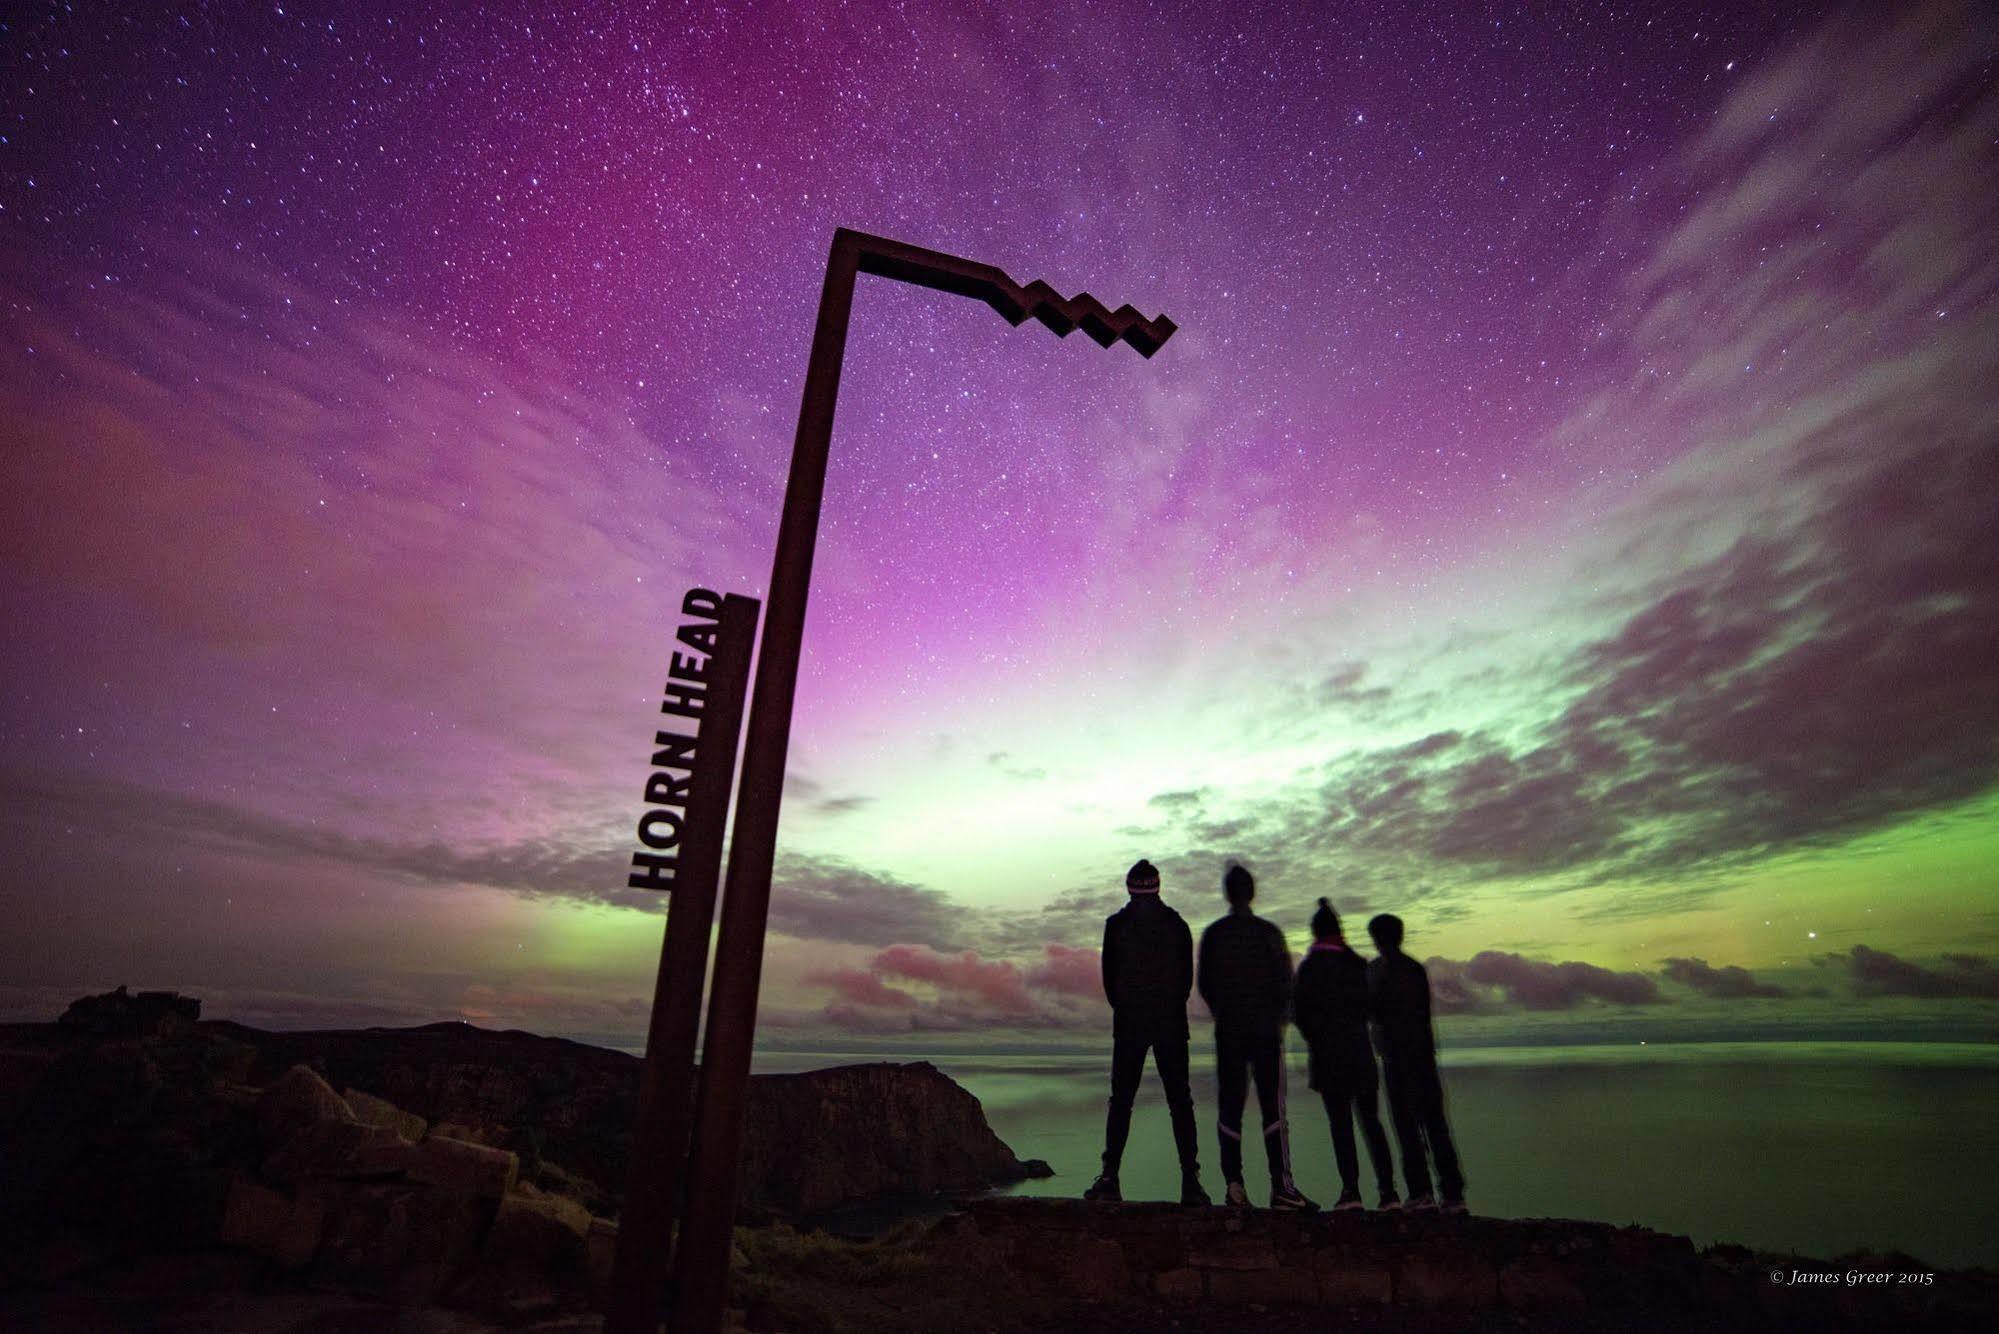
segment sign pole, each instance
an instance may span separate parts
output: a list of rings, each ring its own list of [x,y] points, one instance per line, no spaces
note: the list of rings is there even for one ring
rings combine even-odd
[[[671,894],[640,1085],[628,1178],[609,1287],[605,1334],[655,1334],[666,1304],[672,1222],[678,1213],[693,1110],[694,1054],[729,799],[760,603],[753,599],[696,589],[683,601],[683,613],[715,623],[683,626],[677,641],[694,649],[709,648],[705,665],[696,654],[675,651],[661,712],[699,718],[694,739],[667,732],[656,733],[653,774],[648,779],[639,839],[650,848],[665,843],[675,807],[681,810],[674,858],[644,852],[635,857],[630,886],[670,890]]]
[[[744,1113],[782,790],[807,600],[839,384],[857,274],[863,272],[982,301],[1016,327],[1031,317],[1061,337],[1078,330],[1104,348],[1122,341],[1149,359],[1177,329],[1164,315],[1148,319],[1127,303],[1113,312],[1087,293],[1065,298],[1043,281],[1020,285],[996,267],[843,228],[834,234],[812,342],[761,637],[730,851],[700,1073],[685,1224],[674,1255],[672,1334],[714,1334],[722,1328],[744,1126]]]
[[[855,248],[836,239],[824,281],[777,543],[742,769],[702,1059],[686,1226],[675,1258],[671,1328],[678,1334],[700,1334],[721,1329],[738,1186],[745,1094],[752,1048],[777,828],[810,574],[857,266]]]

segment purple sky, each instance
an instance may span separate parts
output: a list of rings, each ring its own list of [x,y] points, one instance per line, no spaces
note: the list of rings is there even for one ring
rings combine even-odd
[[[0,1008],[37,1015],[86,986],[182,985],[253,1021],[469,1016],[614,1037],[638,1030],[659,920],[620,886],[669,629],[689,583],[762,593],[826,242],[841,224],[961,254],[1181,324],[1156,359],[1007,326],[978,304],[863,279],[847,360],[793,751],[765,1022],[811,1033],[1094,1025],[1089,952],[1130,859],[1152,855],[1198,924],[1224,857],[1248,858],[1287,930],[1326,892],[1350,912],[1396,907],[1477,1011],[1610,1014],[1894,993],[1988,1022],[1999,744],[1994,374],[1995,32],[1988,8],[1934,5],[1899,14],[1727,5],[1550,16],[1531,7],[780,4],[656,9],[284,4],[37,10],[6,20],[0,166],[4,731],[9,841]]]

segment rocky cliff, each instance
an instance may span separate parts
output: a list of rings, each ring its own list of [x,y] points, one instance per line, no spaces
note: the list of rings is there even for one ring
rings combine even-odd
[[[57,1025],[0,1026],[0,1100],[21,1101],[48,1063],[94,1044],[126,1038],[176,1047],[169,1066],[226,1083],[265,1086],[295,1064],[314,1068],[337,1090],[383,1100],[453,1139],[507,1149],[520,1155],[527,1178],[561,1189],[601,1214],[615,1213],[627,1168],[640,1062],[628,1054],[517,1031],[492,1032],[456,1022],[397,1029],[275,1033],[226,1022],[197,1023],[199,1001],[163,993],[120,990],[75,1002]],[[966,1192],[1047,1174],[1046,1164],[1020,1160],[990,1128],[976,1099],[928,1063],[876,1063],[790,1075],[753,1076],[748,1089],[741,1203],[747,1218],[806,1217],[877,1197]]]
[[[626,1054],[516,1031],[490,1032],[459,1023],[416,1028],[279,1034],[218,1025],[216,1031],[256,1049],[247,1077],[257,1084],[298,1063],[317,1069],[337,1088],[361,1090],[397,1105],[460,1138],[513,1149],[533,1167],[552,1162],[576,1179],[577,1193],[600,1212],[612,1212],[623,1187],[638,1086],[639,1060]],[[928,1063],[874,1063],[789,1075],[754,1075],[748,1085],[741,1202],[748,1216],[808,1216],[873,1197],[972,1191],[1048,1173],[1045,1164],[1021,1160],[990,1130],[977,1099]]]
[[[583,1308],[603,1283],[616,1236],[612,1210],[622,1184],[639,1069],[635,1058],[574,1043],[459,1026],[276,1035],[229,1024],[200,1023],[191,998],[119,991],[74,1005],[60,1024],[0,1026],[0,1291],[65,1279],[78,1291],[167,1256],[230,1255],[265,1265],[265,1279],[404,1304],[445,1303],[504,1320]],[[873,1064],[751,1081],[744,1193],[754,1215],[802,1215],[885,1195],[964,1193],[1047,1169],[1018,1159],[990,1130],[974,1097],[931,1066]]]

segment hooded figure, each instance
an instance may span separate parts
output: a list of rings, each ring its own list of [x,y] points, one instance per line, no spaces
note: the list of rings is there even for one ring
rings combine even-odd
[[[1148,860],[1139,860],[1127,873],[1128,904],[1106,921],[1101,954],[1102,985],[1113,1012],[1113,1057],[1102,1172],[1084,1194],[1088,1200],[1114,1201],[1122,1199],[1119,1172],[1137,1090],[1149,1050],[1165,1092],[1182,1174],[1181,1204],[1211,1204],[1199,1180],[1196,1129],[1189,1084],[1189,1033],[1186,1008],[1193,981],[1192,934],[1180,915],[1161,901],[1159,872]]]
[[[1393,1185],[1393,1165],[1378,1108],[1378,1077],[1367,1031],[1368,982],[1365,962],[1344,942],[1339,916],[1327,899],[1321,898],[1311,922],[1314,940],[1298,970],[1293,993],[1294,1021],[1309,1046],[1311,1087],[1320,1093],[1327,1113],[1342,1189],[1334,1211],[1362,1209],[1353,1126],[1358,1119],[1375,1173],[1382,1210],[1401,1207]]]

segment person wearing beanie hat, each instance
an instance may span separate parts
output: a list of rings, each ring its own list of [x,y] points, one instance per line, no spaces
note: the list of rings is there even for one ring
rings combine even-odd
[[[1440,1074],[1437,1066],[1429,984],[1423,965],[1403,952],[1404,925],[1399,917],[1383,913],[1369,920],[1368,929],[1380,955],[1368,965],[1369,1011],[1409,1193],[1408,1208],[1434,1208],[1427,1158],[1434,1157],[1446,1212],[1465,1213],[1464,1181],[1445,1115]]]
[[[1182,1174],[1181,1204],[1205,1205],[1211,1202],[1200,1183],[1197,1157],[1198,1141],[1189,1082],[1189,1033],[1186,1008],[1193,981],[1191,932],[1180,915],[1161,901],[1159,872],[1143,858],[1126,873],[1127,905],[1107,919],[1100,958],[1103,987],[1113,1013],[1113,1054],[1102,1172],[1084,1194],[1089,1201],[1121,1201],[1119,1172],[1137,1092],[1149,1051],[1165,1092]]]
[[[1250,911],[1255,882],[1246,867],[1231,865],[1222,882],[1231,912],[1205,929],[1200,945],[1196,984],[1214,1019],[1219,1093],[1219,1136],[1227,1204],[1244,1208],[1250,1203],[1243,1183],[1242,1118],[1251,1078],[1256,1088],[1274,1209],[1308,1212],[1318,1207],[1299,1192],[1292,1177],[1286,1122],[1283,1034],[1290,999],[1291,963],[1283,935],[1276,926]]]
[[[1366,1028],[1368,991],[1366,964],[1345,944],[1338,913],[1323,896],[1310,922],[1314,940],[1297,972],[1293,993],[1294,1021],[1307,1042],[1310,1054],[1310,1087],[1319,1092],[1327,1112],[1342,1189],[1334,1208],[1335,1212],[1363,1209],[1352,1123],[1358,1119],[1375,1173],[1382,1210],[1399,1209],[1388,1142],[1378,1111],[1378,1075]]]

